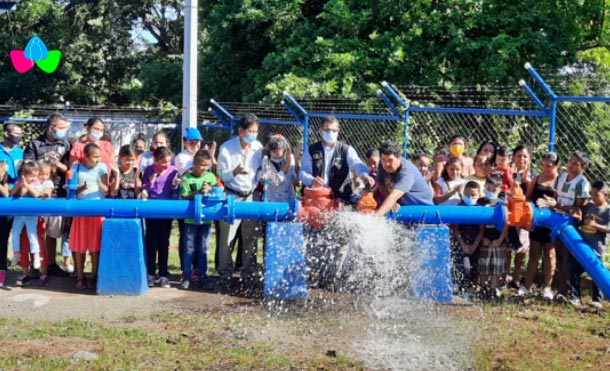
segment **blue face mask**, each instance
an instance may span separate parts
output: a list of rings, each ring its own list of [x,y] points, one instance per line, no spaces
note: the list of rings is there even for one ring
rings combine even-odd
[[[275,159],[277,158],[269,157],[270,161],[276,164],[281,164],[283,162],[283,158]]]
[[[247,133],[244,137],[244,141],[249,144],[253,143],[257,138],[257,134],[253,133]]]
[[[466,206],[471,206],[475,205],[477,200],[473,199],[470,198],[464,195],[461,195],[461,198],[463,202]]]
[[[56,130],[53,134],[54,139],[59,140],[65,138],[65,137],[67,133],[67,129],[62,129],[64,130]]]
[[[103,132],[95,131],[91,131],[89,134],[89,136],[92,140],[96,141],[100,139],[101,139],[102,135],[103,137]]]
[[[322,137],[325,142],[331,144],[336,142],[338,138],[338,132],[337,132],[329,130],[328,131],[324,131]]]

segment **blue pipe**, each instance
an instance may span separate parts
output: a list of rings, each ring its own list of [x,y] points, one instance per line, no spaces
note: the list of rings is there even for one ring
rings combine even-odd
[[[458,113],[477,114],[492,115],[515,116],[526,116],[545,117],[549,115],[543,111],[523,110],[512,110],[490,109],[455,108],[424,107],[418,107],[412,106],[408,109],[413,112],[424,112],[447,113]]]
[[[569,250],[574,257],[589,275],[606,297],[610,297],[610,273],[601,260],[584,241],[574,226],[573,221],[571,217],[556,213],[546,209],[537,209],[534,215],[534,225],[539,225],[551,229],[551,237],[554,239],[559,238]]]
[[[302,119],[293,109],[286,101],[281,101],[282,105],[286,108],[293,117],[300,122],[302,122]]]
[[[265,119],[259,119],[259,122],[262,124],[282,125],[300,126],[301,124],[300,122],[294,121],[283,120]]]
[[[380,120],[402,120],[403,118],[402,116],[382,115],[353,114],[348,114],[326,113],[309,113],[309,117],[325,118],[329,116],[333,116],[339,119],[347,119]]]
[[[210,99],[210,104],[211,104],[219,110],[220,110],[220,112],[224,114],[231,119],[233,119],[233,116],[223,107],[217,102],[213,99]]]
[[[519,80],[519,84],[539,107],[545,112],[546,108],[544,104],[535,93],[531,87],[523,80]]]
[[[550,116],[549,139],[548,147],[550,152],[553,152],[555,149],[556,126],[557,108],[557,103],[554,99],[551,104]]]
[[[390,100],[381,90],[377,90],[377,93],[380,97],[392,111],[396,116],[400,116],[400,113],[393,103]]]
[[[407,157],[408,143],[408,127],[410,118],[410,114],[409,109],[405,111],[404,121],[403,138],[404,136],[403,151],[403,156],[406,160]]]
[[[591,97],[569,96],[560,96],[555,99],[555,100],[559,102],[610,102],[610,97],[603,97],[597,96]]]
[[[409,106],[405,100],[401,98],[399,94],[394,90],[390,84],[385,81],[381,83],[382,87],[388,92],[389,92],[391,96],[399,102],[403,107],[407,107]]]
[[[228,129],[228,127],[223,125],[214,124],[208,123],[200,123],[199,122],[198,127],[203,128],[223,129]]]
[[[307,112],[291,95],[284,91],[283,94],[286,99],[291,103],[300,111],[302,115],[306,115],[307,113]]]
[[[500,231],[504,228],[506,217],[506,208],[499,204],[495,207],[477,207],[467,208],[460,206],[403,206],[395,213],[388,213],[386,217],[391,220],[429,224],[492,224]]]
[[[208,112],[209,112],[221,122],[226,126],[227,126],[228,128],[229,124],[225,119],[223,116],[218,113],[213,109],[210,107],[209,109],[208,107]]]
[[[533,78],[538,82],[545,91],[552,99],[556,99],[556,95],[554,92],[551,88],[538,73],[535,69],[530,63],[526,63],[524,66],[528,71]]]
[[[224,220],[231,223],[236,219],[252,219],[274,221],[280,221],[293,220],[298,212],[298,204],[295,200],[291,203],[261,202],[235,202],[234,196],[226,196],[220,191],[221,195],[213,194],[208,197],[198,196],[194,201],[180,200],[121,200],[115,199],[93,200],[40,199],[30,198],[0,198],[0,215],[49,216],[57,215],[72,216],[100,216],[114,218],[135,218],[176,219],[191,218],[197,222],[217,220]]]

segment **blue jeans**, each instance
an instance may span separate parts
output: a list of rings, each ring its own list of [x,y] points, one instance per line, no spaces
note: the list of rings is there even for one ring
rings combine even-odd
[[[211,233],[211,224],[202,224],[200,225],[185,223],[183,238],[183,252],[182,269],[185,279],[189,280],[192,274],[192,268],[194,259],[196,258],[196,266],[200,271],[200,279],[207,279],[207,251],[208,243]]]
[[[12,244],[14,253],[20,251],[20,240],[21,232],[25,225],[30,245],[30,253],[34,254],[40,252],[40,247],[38,241],[37,229],[38,217],[34,216],[14,216],[12,228]]]
[[[576,259],[572,259],[570,266],[570,276],[571,298],[581,300],[581,291],[580,282],[582,273],[586,270],[580,265]],[[603,302],[604,298],[604,294],[599,289],[595,283],[592,283],[591,296],[592,300],[598,302]],[[606,251],[598,246],[590,246],[591,248],[599,258],[603,260]]]

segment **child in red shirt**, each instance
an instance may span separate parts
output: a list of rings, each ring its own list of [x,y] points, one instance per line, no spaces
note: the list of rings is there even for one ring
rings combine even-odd
[[[496,155],[496,167],[490,172],[489,177],[498,177],[502,179],[501,192],[500,198],[504,200],[504,195],[509,189],[513,181],[513,171],[511,167],[512,150],[506,146],[502,146],[497,149]]]

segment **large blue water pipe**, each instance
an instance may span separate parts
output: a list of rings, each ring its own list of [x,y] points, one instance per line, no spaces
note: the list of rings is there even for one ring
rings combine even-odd
[[[566,246],[575,258],[589,275],[606,297],[610,297],[610,271],[606,268],[601,260],[582,239],[573,223],[573,218],[545,209],[539,209],[530,203],[532,212],[531,219],[531,227],[534,228],[538,226],[545,227],[551,230],[551,235],[553,239],[559,238]],[[403,206],[395,213],[390,213],[387,218],[399,221],[429,224],[493,224],[498,230],[502,230],[507,221],[508,212],[506,207],[500,205],[496,207],[471,207],[467,208],[458,206]]]
[[[49,216],[57,215],[70,216],[101,216],[109,218],[141,218],[174,219],[192,218],[197,223],[208,221],[223,220],[231,223],[236,219],[248,219],[274,221],[283,221],[294,220],[298,214],[298,203],[296,199],[292,203],[266,202],[236,202],[233,195],[226,196],[220,188],[214,188],[208,196],[196,195],[195,200],[123,200],[115,199],[93,200],[39,199],[23,197],[19,198],[0,198],[0,215]]]

